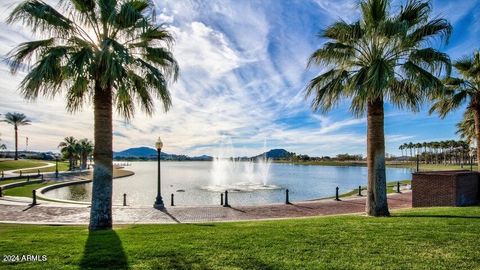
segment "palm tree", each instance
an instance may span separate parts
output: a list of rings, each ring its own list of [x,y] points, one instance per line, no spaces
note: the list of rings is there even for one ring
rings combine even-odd
[[[156,25],[155,8],[151,0],[88,1],[65,0],[56,8],[37,0],[27,0],[16,6],[7,19],[8,23],[20,22],[37,34],[43,35],[46,39],[22,43],[9,56],[11,72],[14,73],[33,56],[35,60],[29,72],[21,83],[20,90],[26,99],[36,99],[39,95],[52,96],[66,90],[66,105],[69,112],[80,110],[87,103],[92,102],[94,113],[94,157],[95,163],[92,193],[92,202],[89,229],[93,230],[112,227],[112,109],[115,108],[117,112],[128,120],[135,114],[135,100],[145,112],[150,115],[154,112],[154,98],[160,99],[166,112],[172,105],[167,83],[176,80],[178,72],[178,65],[170,50],[173,38],[163,25]]]
[[[6,145],[2,143],[0,143],[0,150],[6,150]],[[1,138],[0,140],[1,142]]]
[[[81,169],[86,169],[87,167],[88,156],[92,154],[93,152],[94,147],[92,142],[87,139],[83,139],[78,142],[78,146],[79,154],[81,162]]]
[[[312,79],[306,88],[306,96],[313,95],[312,110],[326,112],[333,108],[342,98],[351,99],[351,111],[357,116],[367,113],[367,163],[368,169],[367,214],[374,216],[389,216],[386,193],[384,119],[384,101],[389,102],[398,107],[418,111],[420,103],[424,97],[443,90],[443,84],[437,77],[443,70],[450,70],[450,61],[448,56],[432,48],[424,47],[434,37],[449,37],[453,27],[445,20],[440,18],[429,20],[431,9],[429,2],[410,0],[400,10],[398,14],[390,14],[391,0],[361,0],[359,5],[361,9],[361,19],[351,24],[341,21],[335,22],[320,33],[320,37],[330,40],[310,56],[309,65],[314,64],[327,68],[327,71]]]
[[[68,137],[64,138],[64,141],[60,143],[58,147],[61,148],[60,150],[63,156],[69,160],[69,170],[73,170],[76,157],[78,150],[78,144],[77,140],[73,137],[69,136],[71,137]]]
[[[413,156],[412,149],[413,149],[415,145],[411,142],[410,142],[407,144],[410,151],[410,157],[413,158]]]
[[[431,113],[435,111],[443,118],[450,112],[458,108],[467,102],[467,110],[471,110],[473,114],[475,133],[476,144],[480,146],[480,51],[476,50],[472,57],[464,57],[454,62],[453,65],[458,72],[460,78],[455,78],[451,77],[446,79],[445,83],[449,89],[448,95],[438,96],[436,101],[430,110]],[[480,160],[480,148],[477,147],[477,160]],[[478,165],[478,170],[480,170],[480,162]]]
[[[14,159],[18,161],[18,127],[21,126],[30,125],[31,121],[27,118],[25,114],[21,113],[13,112],[15,113],[9,113],[5,114],[5,119],[2,121],[14,126],[15,136],[15,155]]]
[[[458,123],[456,125],[457,129],[456,134],[458,134],[459,135],[461,139],[466,141],[468,145],[474,144],[476,139],[475,130],[475,125],[474,114],[472,110],[466,110],[463,115],[463,119]]]

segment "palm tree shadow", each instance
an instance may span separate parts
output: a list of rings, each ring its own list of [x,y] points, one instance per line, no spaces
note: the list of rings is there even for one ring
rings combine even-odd
[[[102,231],[98,231],[90,232],[86,241],[83,256],[80,265],[80,269],[128,269],[128,264],[127,257],[125,253],[120,239],[114,230],[104,230]]]

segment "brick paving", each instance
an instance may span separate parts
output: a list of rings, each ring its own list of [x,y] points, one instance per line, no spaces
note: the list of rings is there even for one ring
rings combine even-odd
[[[113,206],[113,212],[114,224],[158,224],[181,223],[193,223],[248,220],[271,219],[318,216],[361,213],[365,211],[365,197],[351,197],[336,201],[329,199],[314,201],[293,203],[289,205],[277,204],[258,206],[238,206],[224,207],[220,206],[168,207],[162,211],[149,207]],[[10,202],[8,197],[0,200],[0,223],[64,224],[88,224],[90,208],[86,205],[61,204],[41,201],[40,204],[32,207],[25,201]],[[389,205],[390,209],[410,208],[412,201],[411,191],[398,194],[392,194],[388,196]]]

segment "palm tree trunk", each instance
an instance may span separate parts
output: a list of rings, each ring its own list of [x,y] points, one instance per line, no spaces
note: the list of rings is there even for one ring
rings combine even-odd
[[[94,158],[95,164],[94,169],[92,195],[92,200],[89,230],[108,229],[112,229],[112,179],[113,171],[112,160],[113,156],[112,147],[112,87],[101,88],[98,81],[95,85],[94,102],[94,138],[95,142],[94,153]]]
[[[480,161],[480,105],[476,105],[473,107],[474,113],[475,132],[475,133],[477,148],[477,161]],[[480,171],[480,162],[478,162],[477,166],[477,170]]]
[[[366,209],[367,214],[371,216],[389,216],[388,204],[386,194],[386,183],[385,160],[385,149],[384,126],[384,115],[383,100],[379,98],[372,102],[368,102],[367,135],[367,156],[368,178],[367,198]]]
[[[14,128],[15,132],[15,153],[14,160],[18,160],[18,128],[15,124]]]

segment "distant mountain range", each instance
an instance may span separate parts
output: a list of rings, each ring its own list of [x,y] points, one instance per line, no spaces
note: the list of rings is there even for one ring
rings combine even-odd
[[[118,152],[114,152],[113,155],[114,159],[119,160],[146,160],[157,159],[158,154],[156,149],[151,148],[147,147],[138,147],[136,148],[131,148]],[[170,153],[161,152],[161,160],[185,161],[189,160],[194,161],[206,161],[214,159],[209,156],[204,155],[195,157],[191,157],[184,155],[168,154]]]
[[[137,147],[135,148],[131,148],[118,152],[114,152],[113,156],[115,160],[152,160],[157,159],[157,150],[152,148],[146,147]],[[184,161],[209,161],[213,160],[213,157],[208,155],[204,155],[192,157],[185,155],[180,155],[172,154],[161,152],[161,160]],[[267,158],[276,160],[281,159],[286,159],[292,157],[294,153],[289,152],[284,149],[273,149],[266,152],[256,156],[250,157],[245,157],[239,158],[243,160],[246,159],[251,159],[260,158],[266,156]]]

